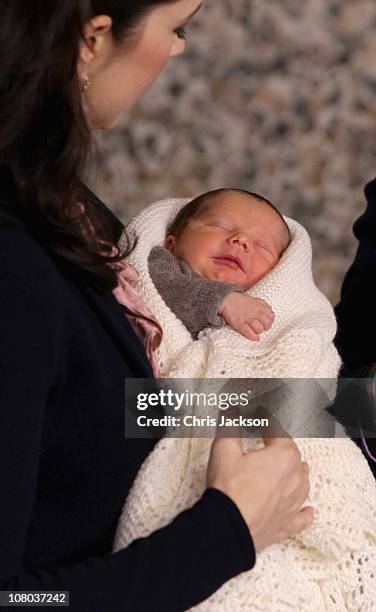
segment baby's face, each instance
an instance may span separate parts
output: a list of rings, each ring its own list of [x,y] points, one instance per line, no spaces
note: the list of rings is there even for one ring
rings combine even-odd
[[[209,280],[215,280],[238,285],[246,290],[252,287],[275,267],[288,244],[289,238],[287,230],[279,216],[270,206],[255,199],[250,202],[250,196],[239,194],[224,194],[210,204],[208,210],[201,216],[189,222],[179,237],[169,236],[166,240],[166,247],[174,253],[177,258],[183,260],[195,271]]]

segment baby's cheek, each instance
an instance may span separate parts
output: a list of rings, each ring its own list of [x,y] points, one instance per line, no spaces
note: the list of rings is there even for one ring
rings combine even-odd
[[[253,265],[252,271],[248,274],[244,284],[243,288],[249,289],[266,277],[274,268],[276,264],[268,262],[263,261],[258,265]]]

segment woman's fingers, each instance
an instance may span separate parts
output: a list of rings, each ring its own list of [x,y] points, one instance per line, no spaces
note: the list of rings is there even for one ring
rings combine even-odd
[[[287,483],[285,493],[286,505],[289,505],[291,499],[293,501],[293,508],[297,513],[309,496],[310,487],[309,478],[309,473],[305,464],[301,463],[297,468],[291,478]]]
[[[314,519],[314,508],[310,506],[306,506],[294,517],[287,527],[288,536],[286,537],[291,537],[300,533],[309,527],[310,527]]]
[[[308,493],[308,468],[301,460],[299,450],[290,438],[274,439],[268,440],[264,449],[244,453],[240,439],[218,439],[213,444],[208,466],[207,485],[218,489],[225,493],[236,503],[250,530],[257,552],[308,527],[313,519],[313,509],[301,509]],[[287,496],[286,494],[289,483],[294,483]]]

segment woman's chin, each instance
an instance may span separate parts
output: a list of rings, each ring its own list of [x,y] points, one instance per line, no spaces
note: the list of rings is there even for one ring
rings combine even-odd
[[[119,117],[115,117],[117,118],[109,120],[111,119],[104,120],[104,119],[91,123],[93,129],[101,131],[109,130],[115,128],[117,125],[119,121]]]
[[[118,124],[123,113],[119,113],[111,115],[100,115],[89,111],[87,115],[88,122],[91,128],[91,129],[103,131],[104,130],[109,130],[115,128]]]

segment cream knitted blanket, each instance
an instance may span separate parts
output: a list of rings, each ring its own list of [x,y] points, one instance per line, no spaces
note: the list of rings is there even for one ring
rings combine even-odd
[[[282,543],[270,547],[258,555],[255,568],[231,580],[204,602],[195,608],[204,611],[313,611],[376,610],[376,488],[373,477],[359,449],[348,439],[296,439],[303,457],[310,465],[311,492],[308,502],[316,508],[314,524],[301,534]],[[172,378],[336,378],[340,362],[332,342],[336,327],[332,307],[314,284],[311,269],[311,246],[307,232],[297,223],[287,218],[292,235],[292,243],[275,269],[248,293],[263,298],[273,307],[276,317],[272,328],[261,336],[260,342],[252,343],[229,328],[207,329],[194,342],[184,326],[167,307],[153,285],[148,272],[147,258],[152,246],[163,244],[166,227],[186,200],[167,200],[153,204],[140,213],[126,229],[137,238],[137,245],[128,260],[140,273],[139,292],[163,328],[163,339],[158,355],[161,376]],[[119,549],[169,523],[179,513],[196,502],[205,490],[206,468],[212,440],[202,439],[165,439],[160,441],[141,467],[124,507],[115,538],[114,551]]]

